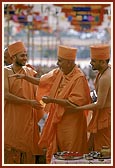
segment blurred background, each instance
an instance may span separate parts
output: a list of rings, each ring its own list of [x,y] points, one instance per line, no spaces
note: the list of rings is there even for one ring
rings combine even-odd
[[[91,75],[93,79],[95,75],[91,70],[89,66],[90,61],[90,57],[89,46],[93,44],[100,43],[107,43],[111,45],[111,18],[112,4],[107,2],[108,3],[98,3],[100,2],[94,3],[68,3],[59,3],[54,2],[40,4],[40,3],[17,3],[3,2],[3,20],[4,26],[3,30],[4,42],[4,48],[8,46],[11,43],[18,40],[22,40],[25,44],[28,50],[28,63],[32,65],[38,73],[38,77],[43,74],[56,67],[57,57],[57,46],[60,44],[74,47],[78,48],[76,59],[76,63],[82,68],[88,79]]]

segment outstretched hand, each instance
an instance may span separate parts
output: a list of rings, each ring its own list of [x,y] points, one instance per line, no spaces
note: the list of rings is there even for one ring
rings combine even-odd
[[[42,109],[44,107],[40,104],[41,103],[36,100],[30,100],[30,105],[34,108],[38,110]]]
[[[51,100],[51,98],[47,96],[43,96],[42,99],[43,102],[47,104],[47,103],[51,103],[52,98]]]
[[[7,76],[10,78],[12,77],[16,77],[18,79],[24,79],[25,78],[25,74],[15,74]]]

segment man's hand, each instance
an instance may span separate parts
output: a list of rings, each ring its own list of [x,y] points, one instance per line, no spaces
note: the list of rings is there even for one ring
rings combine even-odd
[[[43,102],[47,104],[49,103],[53,103],[53,99],[47,96],[43,96],[42,99]]]
[[[42,109],[44,107],[40,104],[41,103],[36,100],[30,100],[30,105],[34,108],[38,110]]]

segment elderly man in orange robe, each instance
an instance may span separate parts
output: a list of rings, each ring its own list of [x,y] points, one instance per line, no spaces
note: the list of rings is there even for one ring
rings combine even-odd
[[[69,101],[79,106],[84,105],[90,102],[90,96],[88,84],[86,79],[83,73],[78,67],[75,63],[75,61],[77,53],[77,49],[75,48],[60,45],[58,48],[58,60],[57,64],[60,68],[51,72],[47,75],[44,75],[40,80],[38,90],[38,96],[42,93],[41,88],[46,85],[47,85],[48,80],[50,85],[51,84],[48,96],[44,96],[42,99],[46,104],[45,111],[49,114],[46,122],[44,126],[41,138],[39,142],[39,146],[44,147],[48,148],[47,149],[46,157],[47,163],[50,163],[53,154],[59,151],[61,152],[66,151],[74,152],[78,152],[81,154],[87,153],[88,152],[87,141],[87,127],[85,111],[80,111],[76,113],[74,110],[69,110],[67,101]]]
[[[22,79],[21,80],[14,78],[9,78],[9,75],[12,75],[17,73],[22,74],[33,76],[34,76],[36,72],[31,68],[26,66],[25,66],[27,59],[27,51],[24,45],[21,41],[18,41],[8,46],[8,51],[13,61],[13,64],[4,67],[4,106],[5,104],[4,111],[4,163],[7,164],[20,164],[35,163],[35,156],[40,154],[40,150],[38,148],[38,144],[37,144],[40,137],[39,131],[38,128],[38,122],[43,116],[43,110],[40,104],[36,99],[36,90],[35,85],[32,84]]]
[[[95,87],[97,95],[97,99],[96,102],[83,106],[78,107],[72,104],[71,105],[76,111],[76,112],[80,110],[93,110],[93,116],[89,124],[88,129],[91,134],[90,138],[89,139],[89,144],[90,150],[98,151],[100,152],[103,146],[108,146],[106,147],[111,148],[111,68],[108,63],[109,63],[110,57],[110,46],[107,44],[100,44],[98,45],[94,45],[90,47],[91,55],[91,60],[90,64],[92,65],[92,69],[94,70],[98,70],[98,73],[95,82]]]
[[[76,112],[67,108],[68,106],[68,101],[69,101],[79,106],[84,105],[90,102],[90,94],[89,90],[88,83],[82,71],[78,67],[75,63],[77,53],[77,49],[75,48],[60,45],[58,48],[58,60],[57,65],[60,67],[51,71],[47,74],[44,74],[40,79],[32,78],[28,76],[21,75],[15,75],[15,77],[20,78],[24,78],[24,79],[39,85],[38,87],[37,98],[38,100],[42,100],[46,104],[45,108],[45,112],[48,113],[48,117],[45,123],[38,146],[43,149],[47,149],[46,156],[46,163],[51,163],[51,159],[54,153],[61,151],[79,152],[81,154],[88,153],[87,138],[87,128],[86,115],[86,111],[82,110],[83,111]]]

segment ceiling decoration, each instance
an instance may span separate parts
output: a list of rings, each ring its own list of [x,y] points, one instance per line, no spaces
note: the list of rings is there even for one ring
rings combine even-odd
[[[109,4],[71,4],[73,5],[67,4],[68,5],[62,4],[55,4],[56,6],[60,6],[62,8],[61,11],[62,12],[64,12],[66,17],[67,17],[68,21],[70,22],[74,29],[78,31],[82,31],[87,32],[95,30],[95,29],[98,28],[96,27],[101,25],[104,19],[104,14],[109,12],[107,11],[109,10],[105,9],[105,8],[111,5]]]
[[[71,27],[72,28],[77,31],[82,31],[86,32],[95,31],[97,27],[101,25],[104,19],[104,14],[107,14],[108,12],[109,11],[105,8],[111,5],[109,4],[54,4],[55,8],[56,6],[61,8],[61,13],[64,13],[67,20],[70,23]],[[49,32],[49,33],[52,32],[52,26],[48,24],[48,17],[49,19],[48,12],[44,17],[41,13],[41,11],[33,11],[33,9],[34,5],[26,4],[10,4],[4,6],[4,16],[8,19],[12,20],[21,24],[24,26],[28,26],[29,29],[34,30],[41,30]],[[111,19],[110,15],[108,15],[108,19],[110,20]]]

